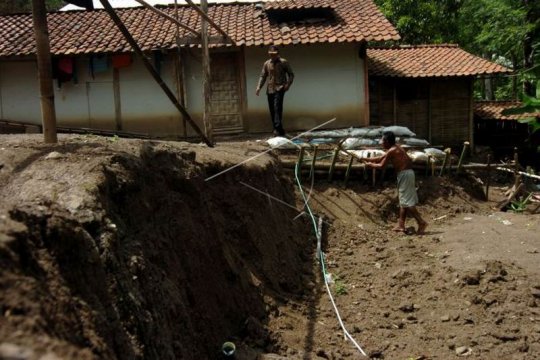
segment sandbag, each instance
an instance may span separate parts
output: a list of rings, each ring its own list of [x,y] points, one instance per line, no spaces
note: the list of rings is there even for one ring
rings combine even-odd
[[[349,136],[354,137],[380,137],[382,133],[383,128],[381,127],[366,127],[364,128],[350,128],[349,131]]]
[[[417,135],[406,127],[400,126],[388,126],[383,129],[383,132],[389,131],[393,132],[395,136],[408,136],[413,137]]]
[[[281,137],[277,136],[279,137],[274,137],[267,140],[268,145],[273,149],[277,148],[282,149],[295,149],[299,148],[299,146],[288,139],[284,137]]]
[[[377,141],[372,139],[362,138],[348,138],[342,143],[342,147],[345,149],[354,149],[363,146],[377,145]]]
[[[404,141],[405,144],[412,146],[425,146],[429,145],[429,142],[427,140],[414,138],[405,138]]]
[[[420,163],[424,164],[428,162],[428,156],[426,153],[419,151],[411,151],[407,153],[413,162],[414,163]]]
[[[372,158],[381,156],[385,154],[385,152],[381,150],[377,149],[368,149],[364,150],[351,150],[348,152],[355,154],[357,157],[362,158]]]
[[[446,155],[447,154],[443,151],[439,149],[433,148],[427,148],[423,151],[428,155],[429,155],[434,158],[439,159],[444,159]]]

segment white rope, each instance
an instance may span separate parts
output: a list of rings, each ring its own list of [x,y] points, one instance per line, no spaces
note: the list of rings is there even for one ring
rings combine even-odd
[[[305,206],[311,218],[313,224],[317,239],[317,252],[318,252],[322,270],[323,277],[325,284],[325,286],[339,323],[344,333],[344,337],[352,342],[362,355],[367,357],[367,355],[362,348],[347,330],[342,320],[338,309],[336,305],[328,284],[328,280],[326,274],[326,270],[324,260],[324,254],[321,249],[322,227],[322,218],[319,219],[319,226],[317,226],[317,222],[311,208],[310,208],[299,177],[299,168],[301,164],[297,163],[295,169],[295,177],[299,187]]]

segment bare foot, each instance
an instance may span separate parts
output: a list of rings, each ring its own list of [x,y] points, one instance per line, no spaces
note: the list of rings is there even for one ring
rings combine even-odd
[[[428,223],[426,222],[422,222],[424,223],[420,224],[416,233],[419,235],[421,235],[425,234],[425,231],[428,225]]]
[[[391,229],[396,232],[401,232],[405,233],[406,231],[406,229],[405,228],[398,225],[397,225]]]

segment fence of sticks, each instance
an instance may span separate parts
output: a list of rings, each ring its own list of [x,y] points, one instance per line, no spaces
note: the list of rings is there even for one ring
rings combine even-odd
[[[325,178],[329,182],[341,181],[346,188],[353,174],[374,186],[384,177],[387,169],[379,170],[365,167],[362,158],[378,156],[384,153],[381,146],[377,141],[370,144],[351,146],[351,135],[337,132],[332,138],[327,131],[322,139],[319,134],[306,134],[292,141],[282,138],[281,143],[270,144],[274,147],[274,151],[279,157],[284,168],[293,170],[299,164],[299,175],[308,179]],[[514,174],[514,184],[507,192],[507,198],[495,206],[500,210],[511,209],[512,205],[540,201],[540,192],[535,184],[540,178],[529,168],[525,169],[519,164],[517,148],[515,149],[514,160],[508,163],[493,163],[491,156],[487,154],[486,163],[465,163],[466,156],[470,150],[470,143],[465,141],[459,154],[453,154],[451,149],[424,143],[404,141],[402,137],[399,141],[406,150],[413,161],[413,168],[417,173],[426,176],[440,176],[457,175],[468,170],[485,171],[485,195],[488,200],[492,175],[494,171],[508,172]],[[540,211],[540,204],[533,209],[533,214]],[[361,136],[356,139],[365,140]]]

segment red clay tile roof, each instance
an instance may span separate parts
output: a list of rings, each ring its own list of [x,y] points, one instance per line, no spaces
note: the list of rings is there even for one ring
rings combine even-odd
[[[329,0],[287,0],[285,1],[272,1],[264,3],[264,7],[266,10],[279,9],[295,9],[318,8],[333,8],[334,2]]]
[[[473,55],[461,49],[456,45],[445,45],[430,45],[402,46],[395,48],[371,48],[367,50],[368,58],[368,64],[369,74],[373,76],[400,77],[442,77],[469,76],[485,74],[504,73],[512,71],[502,66]]]
[[[540,118],[540,113],[532,113],[516,115],[503,115],[502,112],[504,110],[518,107],[522,105],[519,101],[480,101],[474,103],[474,115],[482,119],[487,120],[517,120],[529,117],[535,117]]]
[[[276,24],[270,22],[261,6],[253,3],[209,4],[209,15],[221,28],[225,30],[238,46],[256,46],[344,42],[377,41],[398,40],[399,36],[396,30],[382,14],[371,0],[314,0],[318,3],[331,4],[336,19],[315,24],[297,23]],[[78,11],[48,13],[48,20],[51,48],[51,52],[56,55],[131,51],[130,47],[116,28],[104,10]],[[129,8],[116,10],[143,50],[176,48],[175,34],[176,26],[145,8]],[[31,14],[0,16],[0,57],[17,56],[27,56],[35,53],[35,48]],[[200,26],[199,18],[193,9],[187,6],[179,6],[179,21],[198,30]],[[159,8],[174,17],[176,12],[173,6]],[[180,37],[187,39],[193,38],[191,33],[180,28]],[[218,36],[217,32],[212,28],[209,36]],[[189,45],[181,46],[199,46],[191,41]],[[301,0],[306,4],[311,4],[306,0]],[[213,46],[223,46],[223,44],[214,44]]]

